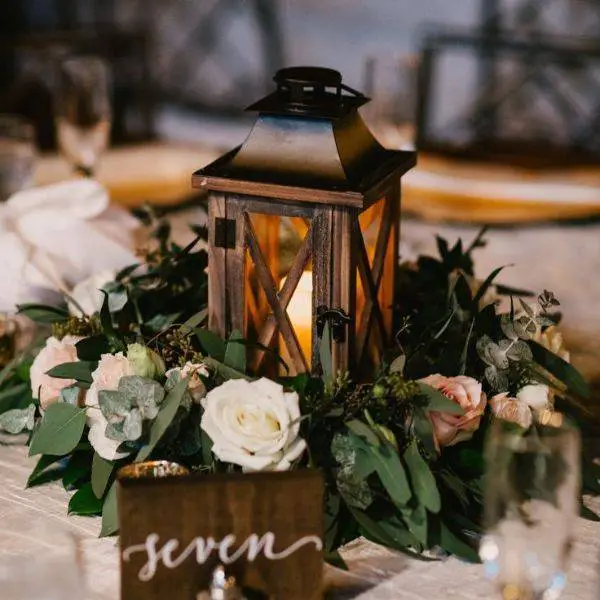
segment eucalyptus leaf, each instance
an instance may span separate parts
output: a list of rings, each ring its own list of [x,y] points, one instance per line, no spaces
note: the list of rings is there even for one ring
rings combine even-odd
[[[129,300],[127,292],[125,289],[120,289],[117,291],[113,291],[109,292],[108,297],[108,307],[110,312],[113,313],[120,311],[124,308],[128,301]]]
[[[158,413],[161,404],[165,396],[164,388],[157,382],[151,379],[134,375],[120,378],[118,388],[118,392],[130,401],[131,405],[137,406],[140,409],[142,417],[149,420],[154,419]]]
[[[81,388],[76,384],[63,388],[60,393],[60,397],[63,402],[70,404],[74,406],[78,406],[81,393]]]
[[[84,409],[65,403],[57,403],[48,407],[39,427],[32,436],[29,452],[30,456],[41,454],[56,455],[65,455],[73,451],[81,439],[86,423],[86,414]]]
[[[512,341],[515,341],[519,339],[519,336],[515,329],[513,322],[509,314],[503,314],[500,319],[500,326],[502,331],[507,338]]]
[[[115,466],[112,462],[101,457],[98,453],[94,452],[92,463],[91,478],[91,483],[92,489],[96,497],[100,499],[103,497],[105,491]]]
[[[113,422],[116,420],[122,421],[130,411],[132,407],[132,403],[131,400],[119,391],[111,390],[100,390],[98,393],[98,397],[99,407],[103,415],[109,422]]]
[[[339,491],[344,497],[349,505],[359,508],[366,509],[373,501],[373,496],[370,488],[364,477],[364,470],[359,473],[356,468],[357,454],[363,454],[359,444],[354,443],[353,436],[348,435],[336,434],[333,439],[331,447],[332,454],[338,465],[336,472],[336,483]],[[370,468],[372,473],[374,468]]]
[[[126,441],[136,441],[142,436],[142,415],[140,410],[134,407],[127,415],[123,423],[123,431]]]
[[[105,498],[102,509],[102,522],[100,534],[100,537],[106,537],[114,534],[119,530],[118,517],[117,492],[116,488],[117,483],[113,482]]]
[[[150,455],[162,437],[173,420],[181,403],[187,388],[188,380],[184,377],[167,396],[163,402],[159,412],[151,427],[148,443],[141,448],[136,458],[136,462],[146,460]]]
[[[530,347],[526,342],[521,340],[512,342],[507,350],[506,354],[509,359],[515,361],[531,361],[533,358],[533,354]]]
[[[439,513],[441,506],[441,498],[437,486],[436,480],[428,464],[420,454],[415,440],[413,440],[406,449],[403,456],[408,469],[413,490],[420,503],[433,513]]]
[[[24,431],[32,431],[34,424],[34,420],[36,408],[32,403],[30,406],[24,409],[12,409],[0,415],[0,429],[12,434],[18,434]]]
[[[244,379],[250,381],[253,379],[243,372],[237,370],[211,357],[206,357],[202,360],[205,364],[215,370],[219,375],[225,379]]]
[[[463,415],[464,411],[458,403],[447,397],[441,392],[433,387],[421,382],[417,382],[420,391],[420,395],[424,397],[427,403],[423,410],[429,412],[433,411],[458,415]]]

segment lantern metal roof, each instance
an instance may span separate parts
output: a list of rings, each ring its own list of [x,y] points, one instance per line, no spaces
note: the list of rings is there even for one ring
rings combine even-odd
[[[246,109],[258,112],[258,117],[245,141],[193,175],[193,187],[227,193],[255,195],[304,202],[336,204],[364,208],[376,200],[392,178],[400,176],[416,164],[416,152],[384,149],[370,132],[358,111],[359,107],[369,101],[365,96],[342,83],[342,75],[335,70],[315,67],[293,67],[278,71],[274,78],[277,90]]]

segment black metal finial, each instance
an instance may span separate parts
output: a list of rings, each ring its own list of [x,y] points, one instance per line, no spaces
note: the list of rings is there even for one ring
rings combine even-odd
[[[342,83],[342,76],[337,70],[320,67],[301,66],[285,68],[278,71],[274,77],[277,87],[277,91],[246,109],[276,114],[305,115],[331,117],[339,117],[369,101],[363,94]]]

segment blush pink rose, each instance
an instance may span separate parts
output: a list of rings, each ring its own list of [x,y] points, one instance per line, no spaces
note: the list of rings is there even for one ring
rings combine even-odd
[[[59,340],[55,337],[48,338],[45,345],[33,361],[30,371],[31,389],[34,397],[39,398],[41,409],[44,410],[49,406],[59,400],[62,389],[74,384],[76,380],[54,378],[46,374],[49,370],[61,364],[78,361],[75,345],[81,338],[69,335]]]
[[[430,412],[429,416],[434,432],[434,440],[439,451],[443,446],[451,446],[471,438],[473,434],[478,428],[485,409],[487,400],[480,383],[471,377],[464,376],[446,377],[439,374],[433,374],[419,381],[437,389],[450,399],[457,403],[464,411],[464,415],[458,415],[441,412]]]
[[[517,398],[511,397],[505,392],[496,395],[489,400],[490,406],[495,417],[499,419],[517,424],[527,430],[532,424],[533,419],[531,409],[526,402]]]

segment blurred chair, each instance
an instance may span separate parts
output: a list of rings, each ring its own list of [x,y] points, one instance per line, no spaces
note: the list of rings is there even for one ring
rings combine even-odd
[[[459,32],[438,28],[427,32],[422,40],[417,123],[417,145],[419,149],[478,159],[524,162],[533,166],[600,163],[600,3],[590,0],[481,0],[481,23],[475,30]],[[451,110],[435,91],[443,76],[445,65],[447,77],[473,72],[474,89],[459,110]],[[568,17],[576,13],[585,15],[585,28],[574,22],[569,32]],[[439,117],[444,111],[448,118]]]

